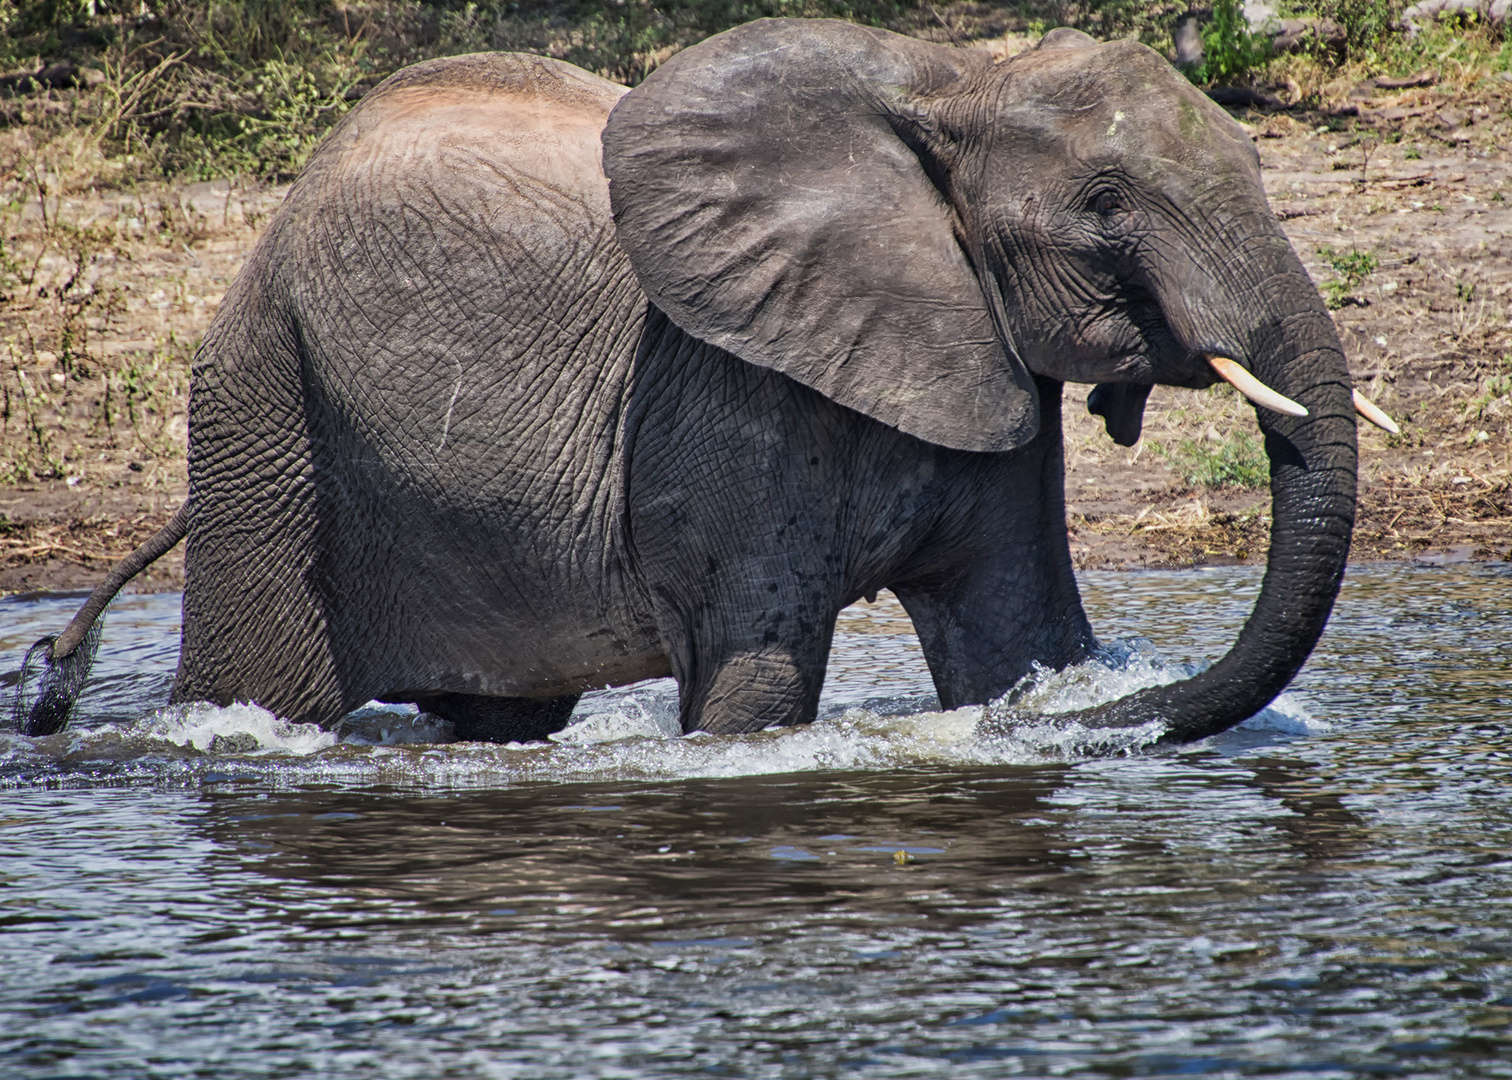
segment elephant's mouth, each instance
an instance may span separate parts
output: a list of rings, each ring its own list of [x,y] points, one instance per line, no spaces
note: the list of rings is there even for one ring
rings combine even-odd
[[[1108,434],[1119,445],[1128,447],[1136,444],[1142,434],[1143,410],[1154,384],[1140,380],[1098,383],[1088,396],[1087,405],[1089,413],[1102,417]],[[1242,365],[1229,358],[1210,354],[1206,357],[1208,365],[1217,377],[1228,383],[1253,404],[1288,416],[1303,417],[1308,415],[1306,408],[1267,386]],[[1389,434],[1400,435],[1400,428],[1388,415],[1356,389],[1353,393],[1353,407],[1361,417]]]
[[[1305,417],[1309,414],[1305,407],[1268,387],[1235,360],[1215,355],[1208,357],[1208,363],[1219,376],[1255,405],[1290,416]],[[1352,402],[1356,412],[1366,420],[1390,434],[1400,435],[1400,428],[1386,413],[1356,389],[1352,391]]]

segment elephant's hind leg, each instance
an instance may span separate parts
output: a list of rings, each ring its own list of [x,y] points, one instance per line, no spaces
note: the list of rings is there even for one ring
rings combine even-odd
[[[421,710],[434,714],[452,723],[456,740],[501,743],[541,740],[565,727],[581,695],[570,695],[544,700],[448,693],[417,699],[415,703]]]
[[[799,664],[791,656],[757,652],[723,658],[702,678],[688,685],[682,693],[683,730],[701,730],[721,734],[737,734],[755,731],[774,725],[785,726],[813,721],[816,712],[824,675],[823,665]]]
[[[716,611],[705,609],[692,632],[684,634],[672,650],[674,674],[679,684],[682,728],[686,732],[698,730],[719,734],[742,734],[773,726],[786,726],[811,722],[816,715],[828,658],[831,627],[770,612],[753,625],[737,630]],[[677,642],[677,635],[664,628],[663,634]],[[788,624],[785,636],[777,631],[784,623]]]

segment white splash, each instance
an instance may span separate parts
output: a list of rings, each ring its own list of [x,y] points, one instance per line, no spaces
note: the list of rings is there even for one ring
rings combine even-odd
[[[659,688],[652,686],[613,695],[606,709],[594,699],[581,703],[568,727],[549,737],[554,742],[566,745],[590,745],[638,738],[651,739],[673,738],[681,735],[675,693],[658,692]]]
[[[314,724],[297,724],[280,718],[260,706],[238,703],[223,708],[201,703],[165,709],[149,715],[132,727],[131,735],[140,738],[153,739],[211,754],[277,753],[300,756],[310,755],[337,744],[337,735]]]
[[[1112,644],[1091,660],[1056,671],[1038,664],[1006,695],[993,705],[1009,705],[1018,713],[1052,715],[1089,709],[1149,687],[1169,684],[1196,674],[1200,669],[1187,665],[1170,664],[1159,658],[1150,642],[1141,638]]]
[[[669,680],[585,696],[570,725],[547,742],[503,745],[450,742],[450,724],[413,708],[373,702],[342,720],[333,730],[286,721],[255,705],[197,705],[160,710],[134,723],[75,729],[41,739],[0,736],[0,759],[23,757],[115,762],[133,767],[198,772],[217,761],[233,759],[277,782],[391,783],[451,787],[505,786],[522,782],[719,778],[819,771],[857,771],[929,766],[1027,765],[1087,758],[1091,746],[1098,756],[1134,752],[1156,741],[1163,732],[1157,724],[1114,731],[1090,729],[1065,714],[1091,708],[1141,689],[1191,676],[1193,668],[1162,663],[1147,643],[1129,642],[1107,649],[1098,658],[1059,672],[1037,667],[1008,694],[986,706],[898,713],[881,706],[852,708],[802,727],[767,730],[743,736],[681,735],[678,724],[676,690]],[[1294,699],[1285,696],[1243,726],[1252,743],[1259,733],[1310,734],[1328,729]]]
[[[1299,699],[1288,693],[1283,693],[1262,711],[1241,725],[1241,730],[1253,732],[1262,731],[1293,735],[1319,735],[1333,730],[1334,725],[1327,721],[1310,715]]]

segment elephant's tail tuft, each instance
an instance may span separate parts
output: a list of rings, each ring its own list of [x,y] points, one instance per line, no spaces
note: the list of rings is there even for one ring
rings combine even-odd
[[[102,613],[93,622],[73,651],[61,658],[53,658],[53,647],[58,639],[54,634],[44,637],[31,647],[22,663],[13,714],[15,728],[23,735],[36,737],[54,734],[66,725],[74,705],[83,689],[95,657],[104,622]]]
[[[23,663],[14,706],[14,724],[19,733],[32,737],[54,734],[65,726],[86,681],[97,651],[105,609],[127,582],[183,539],[188,529],[190,505],[187,499],[169,522],[151,538],[115,565],[60,636],[45,636],[30,649]]]

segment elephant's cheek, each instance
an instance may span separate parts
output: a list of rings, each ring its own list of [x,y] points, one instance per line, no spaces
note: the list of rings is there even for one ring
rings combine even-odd
[[[1154,382],[1154,366],[1148,344],[1135,326],[1123,320],[1105,317],[1089,321],[1071,320],[1046,337],[1036,352],[1036,371],[1061,381],[1092,384],[1104,382]]]

